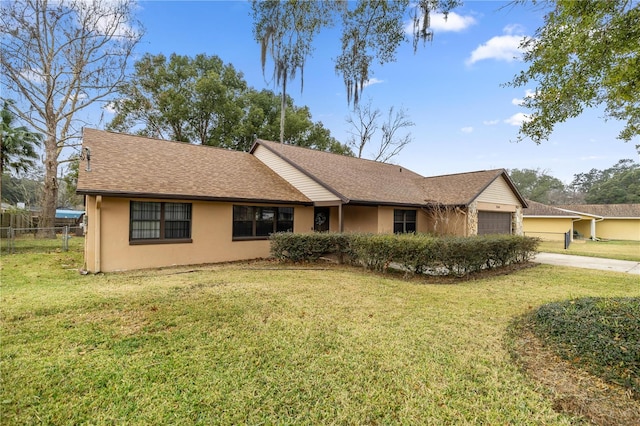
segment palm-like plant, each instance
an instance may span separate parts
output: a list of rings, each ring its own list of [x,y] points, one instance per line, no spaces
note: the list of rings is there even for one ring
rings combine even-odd
[[[35,162],[38,158],[37,148],[41,146],[42,135],[31,131],[23,126],[16,126],[14,113],[9,108],[9,101],[4,101],[2,110],[0,112],[0,175],[5,172],[5,168],[19,172],[21,171],[25,172],[30,168],[35,166]]]

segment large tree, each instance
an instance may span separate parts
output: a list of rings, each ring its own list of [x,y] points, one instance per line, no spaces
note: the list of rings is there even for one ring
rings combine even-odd
[[[565,186],[560,180],[550,175],[547,171],[538,169],[512,169],[508,172],[511,178],[518,190],[525,198],[545,204],[555,204],[566,201],[567,197],[564,196]]]
[[[263,1],[253,0],[254,36],[261,46],[261,62],[264,70],[268,52],[273,62],[273,74],[276,84],[282,87],[282,101],[284,105],[287,84],[300,70],[302,87],[304,65],[313,48],[313,39],[323,29],[337,22],[342,24],[341,44],[343,48],[336,59],[335,71],[343,77],[349,103],[357,104],[365,84],[373,74],[372,64],[375,60],[381,64],[394,61],[398,47],[406,40],[404,17],[411,12],[413,19],[413,39],[415,50],[420,40],[430,40],[433,35],[429,27],[429,15],[434,12],[447,13],[460,4],[460,0],[420,0],[413,2],[406,0],[359,0],[355,2],[333,1],[313,1],[277,0]],[[281,141],[284,134],[284,108],[281,131]]]
[[[312,50],[312,42],[315,35],[324,27],[331,23],[334,8],[339,7],[341,3],[330,1],[289,1],[269,0],[263,1],[253,0],[252,5],[254,20],[254,36],[261,46],[261,63],[264,74],[268,53],[273,62],[273,77],[277,86],[281,86],[281,112],[279,140],[284,144],[287,84],[289,80],[294,79],[298,71],[301,76],[301,91],[303,87],[304,66],[308,56]]]
[[[584,173],[575,174],[571,185],[576,192],[584,194],[585,202],[595,204],[636,203],[640,203],[640,164],[630,159],[623,159],[611,167],[603,170],[596,169],[592,169],[588,172]]]
[[[130,131],[135,128],[138,133],[153,137],[169,139],[186,142],[197,142],[204,145],[225,146],[231,143],[236,137],[236,125],[243,113],[243,96],[247,88],[243,75],[230,64],[224,64],[220,57],[201,54],[192,57],[174,54],[167,58],[163,54],[155,55],[147,54],[135,63],[135,73],[127,83],[122,85],[119,90],[119,99],[111,103],[117,113],[107,128],[118,131]]]
[[[534,37],[525,41],[522,46],[525,50],[524,59],[529,68],[517,75],[509,85],[516,87],[535,85],[534,94],[524,99],[524,106],[532,111],[529,121],[523,122],[518,139],[531,138],[536,144],[548,139],[556,125],[581,114],[585,108],[604,106],[606,118],[619,119],[625,124],[618,137],[627,142],[640,134],[640,2],[631,0],[558,0],[537,2],[552,7],[544,19],[544,25],[538,29]]]
[[[3,77],[3,89],[15,96],[18,103],[10,108],[25,122],[36,131],[44,134],[45,168],[44,193],[40,226],[42,236],[52,236],[58,189],[58,165],[64,148],[77,145],[83,123],[79,118],[91,106],[104,101],[116,90],[125,77],[126,63],[142,34],[140,25],[134,21],[133,13],[136,3],[131,0],[17,0],[2,3],[0,11],[0,28],[1,42],[0,61]]]
[[[168,59],[163,55],[151,55],[147,54],[134,64],[135,72],[130,81],[120,87],[118,98],[111,103],[117,112],[107,129],[123,132],[131,132],[147,136],[246,151],[250,148],[257,137],[272,140],[279,140],[281,117],[281,99],[270,90],[257,91],[247,86],[242,74],[216,56],[199,55],[191,57],[172,54]],[[309,108],[295,106],[291,97],[286,95],[285,103],[288,119],[284,128],[283,142],[341,153],[350,153],[348,148],[338,143],[320,123],[313,123]]]

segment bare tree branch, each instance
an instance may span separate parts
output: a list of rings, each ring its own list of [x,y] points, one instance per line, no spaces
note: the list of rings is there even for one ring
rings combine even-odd
[[[0,71],[7,77],[3,84],[3,92],[16,98],[17,102],[12,105],[13,112],[32,127],[45,135],[44,141],[45,153],[45,188],[41,226],[50,227],[54,219],[58,185],[57,176],[59,160],[62,150],[80,137],[78,112],[114,93],[125,77],[127,61],[142,35],[141,25],[133,19],[135,0],[17,0],[3,3],[0,9]]]

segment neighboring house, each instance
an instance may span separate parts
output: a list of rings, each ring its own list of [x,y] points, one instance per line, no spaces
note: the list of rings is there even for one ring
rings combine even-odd
[[[586,205],[564,205],[550,206],[528,200],[528,208],[524,209],[524,231],[525,235],[540,237],[545,240],[563,240],[563,233],[570,231],[572,238],[576,235],[589,239],[640,240],[640,204]]]
[[[344,156],[261,140],[257,140],[249,153],[88,129],[84,129],[83,150],[88,154],[80,165],[77,193],[85,196],[87,225],[85,248],[85,267],[89,272],[109,271],[239,260],[269,256],[268,234],[279,231],[306,232],[318,231],[390,233],[397,232],[429,232],[443,234],[470,235],[489,233],[522,233],[522,210],[527,204],[503,169],[425,178],[401,166]]]
[[[546,241],[564,241],[565,233],[569,232],[571,240],[573,238],[575,222],[581,220],[580,215],[551,206],[536,202],[531,200],[527,200],[528,207],[524,209],[523,216],[523,229],[525,235],[540,238]]]
[[[640,241],[640,204],[611,204],[607,205],[591,204],[584,204],[580,205],[564,205],[556,207],[566,212],[579,216],[580,219],[574,222],[574,230],[585,238],[596,239],[629,240]]]

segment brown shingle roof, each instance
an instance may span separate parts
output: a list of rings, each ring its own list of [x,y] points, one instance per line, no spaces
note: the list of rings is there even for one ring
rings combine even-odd
[[[527,208],[523,209],[523,215],[531,217],[534,216],[544,216],[563,217],[567,217],[578,218],[579,215],[551,206],[530,200],[527,200],[528,206]]]
[[[311,177],[345,200],[354,203],[404,204],[421,205],[425,204],[425,197],[419,183],[424,177],[401,166],[346,156],[268,141],[259,140],[255,142],[268,149]]]
[[[426,178],[401,166],[340,155],[263,140],[257,140],[255,144],[260,144],[282,158],[331,190],[346,201],[356,203],[425,205],[434,203],[449,205],[468,205],[498,177],[503,176],[522,204],[526,206],[526,202],[519,194],[504,169],[463,173]]]
[[[557,208],[559,208],[575,212],[585,213],[591,215],[602,217],[617,218],[640,218],[640,204],[576,204],[574,205],[558,205]]]
[[[430,202],[435,202],[447,205],[466,205],[470,203],[497,178],[504,174],[506,176],[504,169],[495,169],[497,170],[480,171],[429,177],[423,179],[422,187]]]
[[[77,190],[79,194],[104,194],[149,197],[165,197],[190,199],[233,200],[310,203],[310,200],[252,155],[248,153],[223,149],[121,134],[85,128],[83,138],[83,146],[90,149],[92,171],[86,172],[86,161],[80,166]]]

